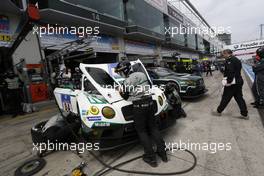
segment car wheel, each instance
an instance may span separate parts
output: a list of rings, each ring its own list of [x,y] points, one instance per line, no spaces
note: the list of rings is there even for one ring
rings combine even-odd
[[[31,176],[35,174],[44,168],[46,164],[46,161],[42,158],[35,158],[37,159],[32,159],[22,164],[15,172],[15,176]]]
[[[33,143],[37,144],[40,143],[44,143],[46,140],[43,134],[42,129],[47,122],[48,121],[45,121],[41,122],[37,124],[31,128],[31,135]]]
[[[167,84],[170,84],[175,88],[178,93],[180,93],[180,88],[178,84],[174,82],[170,82]]]

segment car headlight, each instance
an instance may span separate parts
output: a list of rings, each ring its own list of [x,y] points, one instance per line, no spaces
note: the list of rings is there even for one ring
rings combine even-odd
[[[185,86],[195,86],[196,85],[195,81],[189,80],[183,80],[185,81],[180,81],[180,85]]]
[[[180,85],[184,86],[188,85],[187,81],[179,81]]]
[[[196,86],[196,82],[191,80],[188,80],[188,85],[192,86]]]
[[[162,97],[160,96],[158,97],[158,101],[161,107],[162,105],[163,107],[163,104],[164,102]]]
[[[110,119],[114,118],[115,116],[115,111],[110,107],[105,107],[102,109],[102,113],[105,118]]]

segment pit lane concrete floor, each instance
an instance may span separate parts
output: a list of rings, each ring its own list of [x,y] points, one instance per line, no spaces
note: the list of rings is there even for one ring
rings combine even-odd
[[[231,143],[231,151],[218,151],[214,154],[209,151],[197,150],[191,150],[197,157],[198,163],[194,170],[183,175],[190,176],[262,176],[264,172],[264,129],[258,111],[249,105],[253,100],[250,88],[246,81],[244,87],[244,97],[247,103],[249,110],[250,120],[247,121],[239,119],[239,111],[237,105],[233,99],[221,117],[215,117],[211,115],[211,110],[216,108],[221,98],[221,87],[220,83],[221,79],[221,74],[215,71],[213,77],[205,77],[205,82],[209,91],[207,95],[195,100],[185,100],[184,105],[188,118],[178,120],[176,125],[166,131],[163,135],[167,143],[179,143],[179,141],[199,144],[208,143]],[[13,175],[15,169],[25,160],[32,157],[32,146],[30,136],[30,127],[37,122],[44,120],[57,113],[56,106],[51,106],[41,112],[14,119],[5,118],[0,120],[0,175]],[[63,152],[52,153],[46,157],[47,165],[43,170],[36,175],[42,176],[43,175],[58,176],[63,175],[68,173],[84,159],[89,164],[85,170],[88,175],[93,175],[99,170],[104,168],[91,156],[86,152],[80,157],[72,152]],[[192,159],[188,154],[178,151],[173,153],[169,153],[169,163],[163,163],[159,160],[159,168],[151,168],[141,160],[135,161],[122,167],[123,169],[136,170],[155,172],[170,172],[182,170],[188,168],[192,163]],[[118,163],[142,154],[142,147],[138,144],[113,151],[97,153],[102,159],[108,163]],[[113,176],[130,175],[134,175],[112,171],[107,174]]]

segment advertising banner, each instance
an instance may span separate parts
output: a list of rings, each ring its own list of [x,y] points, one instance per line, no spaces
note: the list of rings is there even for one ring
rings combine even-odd
[[[144,43],[132,41],[126,40],[125,43],[125,49],[126,53],[130,54],[134,54],[149,55],[155,55],[156,47],[154,44]]]
[[[232,50],[243,50],[253,48],[257,48],[263,46],[264,46],[264,40],[255,40],[257,41],[252,41],[248,42],[240,43],[227,46],[227,48],[231,49]]]
[[[92,49],[96,52],[101,52],[118,53],[119,51],[119,43],[117,38],[109,37],[111,36],[102,35],[100,36],[95,36],[95,38],[93,42],[86,48],[81,49],[81,51],[84,51],[88,49],[89,48],[94,48]],[[51,35],[44,35],[40,38],[42,47],[45,48],[45,47],[49,47],[49,49],[52,49],[57,50],[62,48],[66,46],[66,43],[78,40],[78,36],[70,34],[62,34],[58,35],[55,34]]]
[[[4,15],[0,15],[0,46],[5,47],[9,47],[11,42],[12,37],[10,33],[10,21],[8,17]]]

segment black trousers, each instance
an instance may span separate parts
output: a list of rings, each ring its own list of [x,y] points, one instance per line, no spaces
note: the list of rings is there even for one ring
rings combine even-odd
[[[153,98],[149,98],[144,100],[144,99],[140,101],[134,102],[133,103],[134,121],[136,130],[138,134],[140,141],[144,148],[145,156],[147,157],[151,157],[155,155],[155,153],[153,149],[152,140],[156,143],[158,152],[165,152],[165,143],[161,135],[157,125],[155,121],[154,114],[154,105],[152,99]]]
[[[22,90],[20,89],[8,89],[6,93],[7,93],[6,98],[7,96],[6,102],[8,106],[8,110],[10,114],[14,115],[18,115],[22,113],[23,113],[23,109],[21,104],[23,100],[22,97]]]
[[[221,102],[217,109],[218,112],[221,113],[222,113],[233,97],[234,97],[240,109],[241,115],[246,116],[248,115],[247,107],[244,99],[243,96],[242,90],[243,84],[237,84],[235,85],[234,85],[227,87],[224,88],[224,91]]]
[[[209,72],[212,77],[212,70],[207,70],[206,76],[208,76]]]
[[[253,95],[256,101],[258,100],[258,96],[256,84],[256,80],[254,80],[252,87],[252,89]]]

